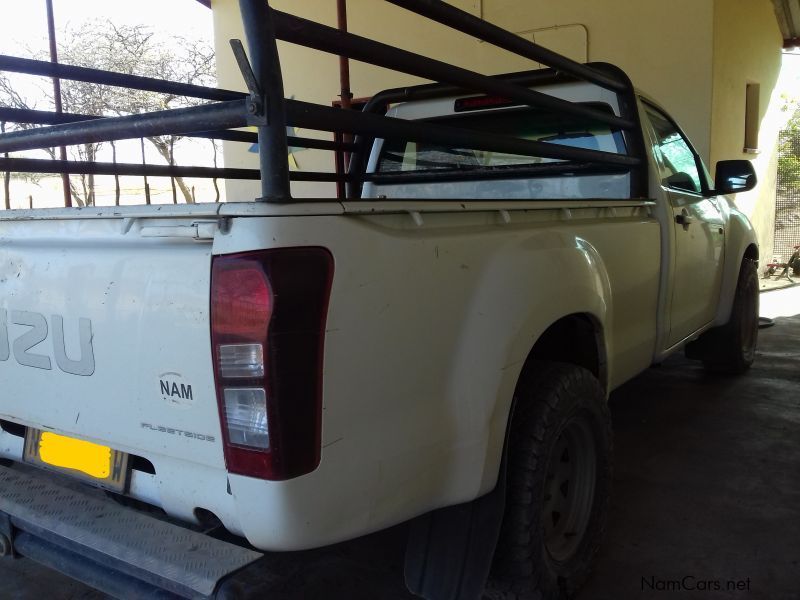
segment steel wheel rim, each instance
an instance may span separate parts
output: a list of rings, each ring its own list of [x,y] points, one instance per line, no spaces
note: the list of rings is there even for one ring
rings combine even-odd
[[[551,558],[559,562],[565,562],[574,555],[587,530],[593,506],[597,475],[596,450],[595,439],[586,417],[573,417],[562,430],[552,449],[547,466],[541,515],[545,546]]]

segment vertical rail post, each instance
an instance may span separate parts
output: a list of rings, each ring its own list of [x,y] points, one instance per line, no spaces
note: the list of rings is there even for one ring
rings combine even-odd
[[[240,8],[250,56],[254,73],[260,89],[264,118],[258,125],[259,152],[261,175],[261,201],[274,202],[286,202],[291,200],[288,157],[284,92],[280,62],[277,50],[272,12],[267,0],[239,0]]]
[[[348,57],[339,55],[340,71],[340,88],[341,110],[348,110],[352,108],[353,95],[351,90],[350,71],[350,62]],[[347,8],[347,0],[337,0],[337,17],[338,29],[344,33],[348,33]],[[350,159],[350,153],[338,148],[335,152],[336,168],[337,174],[345,174],[348,170]],[[346,186],[344,181],[337,181],[337,197],[343,200],[346,196]],[[348,134],[337,134],[333,137],[335,141],[349,143],[353,141],[353,137]]]
[[[10,210],[10,177],[11,173],[8,171],[3,172],[4,190],[4,207],[6,210]],[[5,133],[6,129],[6,121],[0,121],[0,133]],[[4,153],[4,158],[9,158],[9,153]]]
[[[121,188],[120,185],[120,178],[118,174],[114,175],[115,183],[115,205],[118,206],[120,205]],[[117,161],[116,145],[114,141],[110,142],[112,149],[112,157],[113,163],[116,167]]]
[[[146,206],[151,204],[150,190],[148,180],[146,173],[145,172],[144,179],[144,187]],[[141,151],[142,161],[142,165],[145,166],[147,165],[145,151],[145,147],[144,138],[140,138]]]
[[[216,140],[212,138],[211,140],[213,151],[213,165],[215,169],[218,167],[218,153]],[[218,182],[218,178],[214,177],[213,180],[213,184],[215,191],[215,203],[220,203],[220,192]]]
[[[346,173],[345,158],[346,152],[340,148],[336,148],[334,152],[335,173],[338,175],[343,175]],[[345,180],[338,180],[336,183],[337,200],[345,200],[347,197],[347,186]],[[334,142],[340,144],[343,142],[344,138],[343,134],[338,132],[333,133]]]
[[[50,57],[52,63],[58,64],[57,46],[55,36],[54,13],[52,0],[46,0],[47,19]],[[61,114],[63,111],[60,78],[53,76],[55,110],[56,114]],[[65,207],[71,207],[72,203],[69,179],[69,174],[62,174],[62,181]],[[66,148],[62,145],[59,149],[59,156],[62,161],[66,161],[67,157]]]
[[[174,136],[170,136],[169,149],[170,158],[169,161],[169,165],[174,168]],[[178,204],[177,196],[176,181],[174,176],[170,177],[171,184],[173,204]]]
[[[350,86],[350,65],[348,56],[339,56],[340,68],[340,77],[341,91],[340,96],[342,109],[349,110],[351,107],[353,95]],[[348,33],[347,8],[346,0],[337,0],[337,15],[338,29],[344,33]]]

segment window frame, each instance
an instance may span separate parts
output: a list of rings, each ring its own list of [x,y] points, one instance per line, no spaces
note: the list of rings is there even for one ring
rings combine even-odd
[[[660,178],[660,185],[673,191],[687,194],[703,198],[713,197],[717,195],[713,187],[711,186],[710,175],[698,152],[696,150],[688,137],[674,119],[664,110],[646,98],[640,97],[649,129],[654,136],[654,140],[658,137],[650,116],[648,112],[650,110],[654,111],[667,121],[673,126],[692,154],[696,166],[701,187],[701,192],[695,192],[666,184]],[[663,164],[663,154],[658,146],[658,161]],[[653,147],[655,151],[656,145],[654,143]]]
[[[454,121],[458,121],[473,115],[478,115],[495,113],[502,114],[520,114],[537,111],[529,106],[512,105],[508,107],[459,112],[423,119],[419,121],[446,125]],[[623,130],[610,130],[610,134],[617,149],[615,153],[624,156],[632,156],[629,142]],[[544,164],[555,164],[566,161],[555,160],[542,163],[526,163],[506,165],[494,165],[485,168],[501,172],[505,169],[511,170],[515,167],[522,168]],[[468,172],[472,169],[446,168],[439,169],[415,169],[403,172],[425,175],[434,172],[444,173],[449,172]],[[390,171],[381,171],[381,165],[384,160],[387,149],[386,139],[382,141],[375,165],[375,174],[390,174]],[[599,102],[593,101],[580,104],[609,111],[609,114],[615,114],[612,106],[606,102]],[[466,148],[449,148],[453,151],[464,150],[471,150]],[[529,157],[533,160],[537,157]],[[510,172],[509,176],[514,177]]]

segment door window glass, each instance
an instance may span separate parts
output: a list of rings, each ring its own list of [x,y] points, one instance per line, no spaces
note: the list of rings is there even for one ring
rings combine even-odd
[[[673,123],[659,112],[648,106],[646,110],[654,131],[656,148],[661,157],[660,173],[663,185],[672,188],[699,194],[703,192],[697,158],[687,142]]]

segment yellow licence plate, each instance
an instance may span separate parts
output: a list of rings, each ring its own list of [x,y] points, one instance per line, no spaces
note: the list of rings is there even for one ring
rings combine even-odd
[[[128,467],[128,455],[105,446],[28,427],[26,434],[24,455],[25,461],[42,467],[61,472],[105,488],[124,493],[127,481]]]

